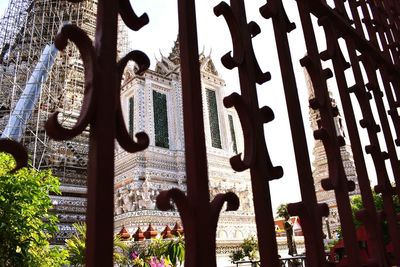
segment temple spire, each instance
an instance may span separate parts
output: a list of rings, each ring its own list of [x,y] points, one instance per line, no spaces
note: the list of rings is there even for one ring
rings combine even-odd
[[[174,63],[174,64],[179,65],[180,63],[180,50],[179,35],[178,35],[174,43],[174,45],[171,52],[168,57],[168,59]]]

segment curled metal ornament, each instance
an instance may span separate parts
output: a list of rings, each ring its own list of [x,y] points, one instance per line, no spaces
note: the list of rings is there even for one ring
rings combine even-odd
[[[239,207],[240,203],[239,199],[235,193],[231,192],[221,194],[217,194],[210,204],[211,212],[211,222],[213,226],[217,227],[218,219],[224,203],[227,203],[227,206],[226,211],[236,211]]]
[[[244,52],[243,50],[240,31],[238,29],[238,24],[236,19],[232,11],[230,6],[225,2],[221,2],[216,6],[214,8],[214,13],[217,17],[223,15],[227,23],[232,37],[233,49],[233,56],[231,56],[231,52],[229,52],[222,57],[221,60],[222,63],[226,68],[231,69],[240,65],[243,61]]]
[[[157,197],[156,201],[156,205],[159,210],[165,211],[173,209],[173,204],[172,206],[171,201],[175,203],[179,212],[183,222],[187,221],[186,220],[186,216],[188,216],[188,202],[187,197],[184,192],[176,188],[172,188],[172,189],[165,191],[161,191]]]
[[[327,49],[319,54],[322,60],[326,61],[332,59],[336,56],[337,56],[342,63],[343,65],[346,69],[350,67],[350,66],[349,62],[347,62],[339,46],[336,37],[336,33],[334,27],[328,17],[321,17],[318,21],[319,26],[323,26],[326,39],[326,43]]]
[[[273,17],[281,17],[281,21],[283,24],[284,22],[286,34],[290,32],[296,28],[296,24],[295,23],[290,21],[288,16],[281,1],[277,1],[271,2],[273,1],[268,1],[268,3],[267,3],[259,9],[260,13],[265,19],[269,19]]]
[[[143,150],[148,147],[149,143],[149,138],[147,134],[143,132],[140,132],[135,135],[137,142],[134,142],[131,137],[127,130],[124,122],[121,104],[120,90],[118,90],[117,95],[116,102],[117,100],[116,109],[116,138],[121,147],[128,152],[132,153]],[[127,64],[131,60],[138,64],[139,69],[136,72],[136,74],[140,74],[147,70],[150,65],[150,61],[148,57],[142,52],[135,49],[126,55],[119,61],[117,65],[118,73],[118,81],[121,81],[122,79],[123,72]]]
[[[253,122],[247,107],[242,98],[238,93],[232,93],[232,94],[224,98],[223,102],[225,107],[228,108],[234,107],[237,112],[242,126],[244,138],[244,152],[243,161],[241,158],[241,153],[238,154],[232,157],[230,160],[231,165],[234,170],[240,172],[245,170],[251,167],[254,162],[255,156],[255,150],[254,139],[255,141],[253,126]]]
[[[10,172],[14,172],[28,165],[28,155],[26,149],[19,143],[15,141],[8,139],[0,139],[0,151],[8,153],[12,155],[16,162],[15,168]]]
[[[70,139],[83,132],[88,125],[93,112],[94,97],[93,92],[93,88],[95,69],[94,59],[95,57],[95,52],[91,40],[83,30],[74,25],[69,24],[63,26],[59,34],[56,36],[55,43],[56,48],[60,50],[64,50],[68,44],[68,40],[72,41],[77,47],[80,53],[84,65],[85,81],[84,98],[78,119],[75,125],[70,129],[64,128],[58,121],[58,111],[52,114],[46,123],[45,126],[46,131],[50,137],[57,141]]]
[[[119,0],[119,13],[122,19],[126,25],[128,27],[132,30],[137,31],[147,24],[149,23],[149,18],[147,14],[145,13],[138,17],[134,11],[131,5],[129,0]]]
[[[260,85],[271,79],[271,74],[268,72],[263,73],[257,61],[253,47],[252,45],[251,47],[251,59],[254,67],[254,71],[256,83]],[[259,26],[256,22],[252,21],[251,20],[248,24],[248,28],[251,38],[253,38],[257,36],[261,31],[260,27]]]
[[[216,230],[217,228],[219,216],[221,211],[224,204],[227,203],[227,206],[226,211],[235,211],[239,208],[240,202],[238,197],[235,193],[231,192],[226,192],[228,193],[217,194],[210,204],[210,222],[212,229]]]

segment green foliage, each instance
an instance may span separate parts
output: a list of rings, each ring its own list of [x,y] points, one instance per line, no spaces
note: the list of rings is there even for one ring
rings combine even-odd
[[[361,195],[355,195],[350,197],[350,202],[353,216],[353,220],[356,227],[357,228],[364,224],[360,221],[356,219],[356,213],[364,208]],[[378,194],[373,191],[373,198],[375,206],[377,211],[385,209],[384,208],[383,200],[381,194]],[[385,220],[382,224],[382,229],[385,242],[386,243],[390,242],[390,237],[389,237],[387,221]],[[394,195],[393,198],[394,208],[396,213],[400,213],[400,203],[398,195]],[[340,233],[340,239],[341,237],[341,230]]]
[[[166,239],[156,238],[147,243],[145,242],[135,242],[131,248],[130,254],[132,259],[133,267],[146,267],[150,266],[150,262],[156,262],[163,263],[163,265],[156,265],[159,266],[170,266],[175,267],[179,265],[183,264],[185,257],[185,245],[183,237],[179,236],[178,238],[172,239]]]
[[[174,240],[170,240],[167,246],[167,256],[172,265],[173,266],[177,266],[178,262],[180,265],[184,262],[185,256],[185,244],[182,236],[179,236],[178,238]]]
[[[286,202],[285,204],[281,204],[277,207],[277,211],[276,213],[278,218],[285,218],[283,219],[288,220],[290,217],[287,207],[287,206]]]
[[[128,243],[122,240],[121,239],[117,234],[115,237],[114,235],[114,253],[113,255],[114,259],[114,263],[118,266],[130,266],[131,262],[129,257],[128,255],[129,251],[129,247]]]
[[[159,238],[153,238],[149,244],[148,243],[147,250],[144,251],[147,254],[146,257],[150,257],[153,256],[159,259],[163,256],[167,254],[167,245],[168,245],[163,239]]]
[[[66,248],[69,254],[69,262],[74,266],[84,266],[86,257],[85,253],[86,251],[86,224],[82,223],[75,223],[73,225],[76,230],[76,232],[70,239],[66,240]],[[114,250],[113,254],[114,262],[118,266],[130,266],[131,262],[128,256],[129,251],[129,247],[127,243],[121,240],[119,236],[114,236]]]
[[[249,238],[244,239],[242,245],[241,243],[240,248],[230,254],[229,257],[232,262],[235,262],[245,260],[245,258],[252,261],[258,259],[258,243],[254,236],[250,236]]]
[[[232,252],[229,256],[230,259],[232,263],[240,261],[244,259],[245,257],[244,253],[242,249],[243,248],[240,248]]]
[[[38,171],[32,168],[24,168],[15,172],[11,172],[15,165],[14,159],[8,154],[0,153],[0,241],[0,266],[60,266],[67,263],[67,253],[58,247],[50,247],[48,240],[58,229],[56,224],[57,220],[56,216],[49,213],[49,210],[52,206],[51,200],[49,196],[50,192],[59,194],[59,182],[57,178],[53,176],[49,170],[43,171]]]
[[[356,213],[364,208],[361,195],[355,195],[350,198],[352,212],[353,214],[354,222],[357,228],[362,225],[362,222],[358,221],[355,217]],[[373,191],[373,197],[375,206],[377,210],[383,210],[383,200],[381,194],[378,194]],[[397,195],[396,194],[393,198],[394,206],[396,212],[399,213],[400,211],[400,203],[399,199]]]
[[[245,256],[246,257],[248,257],[248,259],[253,260],[257,258],[258,246],[257,240],[256,240],[254,236],[250,236],[249,238],[245,239],[244,240],[241,246],[242,249]]]
[[[71,238],[66,240],[66,248],[69,254],[69,259],[70,263],[74,266],[84,266],[85,262],[85,252],[86,246],[85,248],[86,236],[86,225],[82,223],[75,223],[73,225],[76,230],[76,232]]]
[[[324,245],[326,251],[330,251],[340,240],[341,239],[332,239],[328,241],[326,245]]]

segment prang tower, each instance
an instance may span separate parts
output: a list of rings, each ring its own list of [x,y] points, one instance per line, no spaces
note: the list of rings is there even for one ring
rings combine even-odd
[[[318,203],[327,203],[330,211],[329,215],[323,223],[324,231],[327,235],[332,234],[337,230],[340,225],[340,221],[334,191],[325,191],[321,185],[321,180],[325,179],[329,177],[327,158],[323,144],[321,140],[315,140],[314,143],[313,153],[314,157],[313,166],[313,176],[317,199]],[[342,136],[347,143],[339,149],[341,149],[341,155],[343,162],[347,179],[354,181],[356,187],[354,191],[349,193],[350,195],[359,194],[360,192],[351,148],[350,143],[346,135],[340,111],[338,109],[338,114],[334,119],[337,136]],[[309,115],[311,127],[313,131],[320,128],[320,116],[319,111],[309,108]],[[309,75],[304,68],[304,73],[307,86],[309,99],[314,98],[314,89]],[[335,100],[332,96],[332,92],[329,92],[332,106],[338,108]]]

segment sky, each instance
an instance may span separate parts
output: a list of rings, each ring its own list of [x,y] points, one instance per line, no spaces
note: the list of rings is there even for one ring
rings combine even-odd
[[[245,1],[246,7],[247,20],[257,22],[261,29],[261,33],[253,39],[254,50],[259,64],[263,71],[270,71],[272,79],[257,88],[260,107],[267,105],[274,111],[275,119],[264,126],[267,145],[273,164],[282,166],[284,170],[284,175],[281,179],[270,182],[272,202],[274,209],[280,204],[301,201],[294,155],[285,101],[271,20],[263,19],[259,12],[259,7],[265,4],[266,0]],[[132,49],[141,50],[147,54],[151,61],[151,67],[155,66],[156,58],[160,58],[160,53],[168,55],[177,37],[178,30],[177,11],[177,1],[165,0],[131,0],[132,6],[139,16],[145,11],[150,19],[150,23],[137,32],[130,32],[130,38]],[[197,0],[197,19],[199,46],[199,51],[205,50],[205,54],[210,53],[218,71],[226,82],[226,94],[236,91],[240,92],[237,69],[229,70],[224,68],[220,61],[220,57],[232,49],[231,37],[225,20],[221,17],[216,17],[213,12],[213,7],[219,4],[220,0]],[[306,52],[301,26],[298,20],[296,1],[283,1],[290,20],[296,23],[297,28],[289,34],[289,39],[299,95],[302,107],[302,112],[311,160],[313,160],[312,151],[314,143],[308,117],[308,99],[303,70],[299,62]],[[320,30],[316,29],[319,35],[318,43],[322,50],[325,45]],[[0,0],[0,15],[7,6],[8,0]],[[334,90],[333,94],[340,106],[340,100]],[[367,166],[373,165],[367,156]],[[369,170],[373,181],[374,172]],[[365,138],[363,136],[363,144],[368,144]]]

